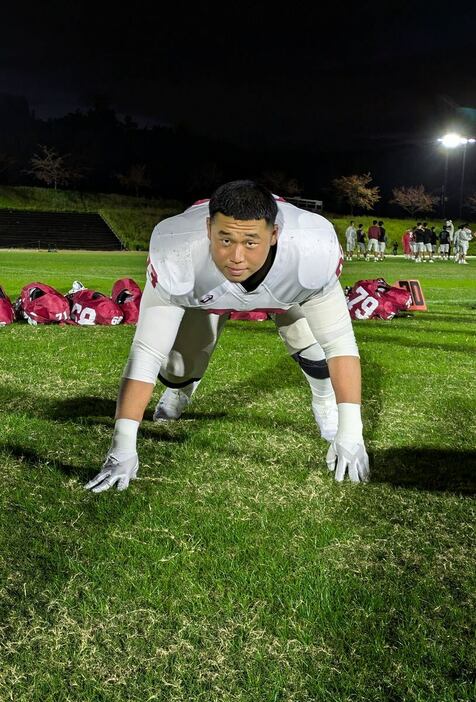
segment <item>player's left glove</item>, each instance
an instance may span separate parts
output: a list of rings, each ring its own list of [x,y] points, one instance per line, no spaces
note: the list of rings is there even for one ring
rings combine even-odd
[[[362,435],[362,424],[360,414],[360,405],[351,403],[338,403],[339,422],[337,433],[328,450],[326,460],[329,470],[335,470],[335,481],[343,481],[347,472],[352,482],[366,482],[369,478],[369,461]]]
[[[137,453],[125,460],[120,460],[116,457],[112,453],[108,454],[100,472],[83,487],[95,493],[103,492],[116,484],[119,491],[127,489],[131,480],[136,478],[139,465]]]

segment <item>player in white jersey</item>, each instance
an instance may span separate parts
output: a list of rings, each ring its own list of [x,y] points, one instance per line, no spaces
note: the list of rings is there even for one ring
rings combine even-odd
[[[357,232],[355,226],[354,221],[350,221],[350,225],[347,228],[345,232],[346,248],[346,260],[351,261],[353,257],[353,253],[355,248],[356,242],[356,236]]]
[[[323,437],[331,441],[326,460],[338,480],[342,480],[347,472],[352,481],[368,479],[368,459],[363,441],[360,408],[360,360],[344,295],[338,279],[342,265],[342,252],[332,225],[323,217],[300,209],[275,197],[265,188],[251,181],[235,181],[219,187],[209,202],[197,203],[181,214],[163,221],[156,226],[151,237],[146,286],[142,298],[138,323],[119,394],[112,443],[101,472],[85,486],[95,492],[106,490],[117,483],[118,489],[125,489],[136,475],[139,463],[136,448],[137,431],[158,376],[167,387],[154,415],[157,420],[178,419],[201,380],[224,324],[231,311],[265,310],[272,315],[288,351],[299,364],[311,388],[313,412]]]
[[[458,262],[461,264],[467,264],[466,258],[469,246],[469,243],[473,237],[472,233],[470,229],[466,223],[461,228],[459,235],[459,255]]]

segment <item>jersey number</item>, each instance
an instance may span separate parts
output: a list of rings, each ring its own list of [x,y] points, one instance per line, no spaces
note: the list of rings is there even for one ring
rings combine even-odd
[[[73,319],[76,314],[77,316],[76,320],[79,324],[88,325],[94,325],[96,317],[96,312],[94,309],[86,307],[83,308],[79,303],[75,303],[72,309],[72,313]]]
[[[368,319],[374,311],[379,306],[379,301],[375,298],[369,295],[369,293],[360,285],[356,290],[356,296],[349,300],[348,305],[349,310],[357,305],[360,306],[353,311],[356,318],[361,320]]]

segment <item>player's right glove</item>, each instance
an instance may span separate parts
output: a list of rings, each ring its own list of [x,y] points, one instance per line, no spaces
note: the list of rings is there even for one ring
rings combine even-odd
[[[343,481],[347,472],[352,482],[366,482],[369,478],[369,461],[362,435],[362,424],[360,414],[360,405],[351,403],[341,403],[337,404],[339,417],[338,429],[334,439],[330,445],[327,453],[326,460],[329,470],[335,471],[335,481]]]
[[[120,491],[127,489],[131,480],[136,478],[139,465],[138,456],[136,452],[133,456],[125,460],[120,460],[112,454],[108,454],[100,472],[83,487],[95,493],[98,493],[107,490],[117,484],[117,489]]]
[[[369,478],[369,465],[368,456],[364,444],[351,441],[341,440],[340,441],[336,438],[330,445],[327,453],[326,460],[329,470],[335,470],[335,481],[343,481],[347,471],[351,482],[366,482]]]

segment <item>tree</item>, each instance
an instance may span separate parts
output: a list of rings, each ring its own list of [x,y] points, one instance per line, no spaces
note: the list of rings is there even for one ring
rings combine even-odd
[[[357,207],[364,210],[372,210],[374,206],[380,199],[379,186],[369,187],[372,180],[370,173],[359,175],[342,176],[333,180],[333,185],[339,197],[349,204],[352,216],[354,213],[354,208]]]
[[[418,186],[402,187],[394,188],[392,191],[393,197],[389,204],[396,204],[412,216],[418,213],[429,213],[433,211],[438,202],[439,198],[427,192],[422,184]]]
[[[61,156],[54,149],[44,145],[39,145],[44,155],[35,154],[30,161],[32,167],[23,172],[32,175],[49,186],[54,185],[55,192],[58,185],[67,185],[84,177],[84,175],[79,168],[67,163],[67,160],[70,154]]]
[[[124,188],[135,191],[135,196],[138,197],[140,188],[150,188],[151,184],[151,180],[146,177],[146,164],[132,164],[126,174],[116,174],[116,177]]]
[[[476,192],[475,192],[467,198],[465,202],[465,206],[472,212],[476,212]]]

